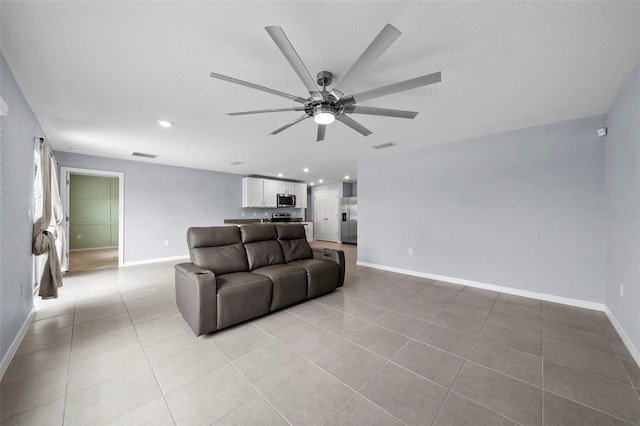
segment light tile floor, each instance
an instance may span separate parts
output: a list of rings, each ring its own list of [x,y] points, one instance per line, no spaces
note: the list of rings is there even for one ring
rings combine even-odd
[[[58,300],[38,301],[36,318],[1,383],[1,423],[8,425],[114,424],[247,425],[356,425],[569,424],[573,425],[640,424],[640,371],[604,313],[355,266],[356,248],[343,245],[348,263],[346,285],[338,291],[211,335],[195,337],[174,306],[173,262],[68,274]]]

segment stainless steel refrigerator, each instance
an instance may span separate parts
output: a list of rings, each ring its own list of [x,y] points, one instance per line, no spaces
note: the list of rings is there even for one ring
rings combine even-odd
[[[341,239],[342,243],[357,244],[357,197],[346,197],[341,199]]]

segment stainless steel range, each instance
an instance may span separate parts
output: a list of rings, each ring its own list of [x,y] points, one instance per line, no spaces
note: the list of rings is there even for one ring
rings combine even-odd
[[[271,221],[274,222],[291,222],[291,213],[273,213],[272,216]]]

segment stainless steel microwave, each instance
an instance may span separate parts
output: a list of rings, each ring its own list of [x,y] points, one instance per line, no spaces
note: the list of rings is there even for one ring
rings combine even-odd
[[[277,208],[295,207],[296,203],[296,197],[295,195],[287,194],[277,194]]]

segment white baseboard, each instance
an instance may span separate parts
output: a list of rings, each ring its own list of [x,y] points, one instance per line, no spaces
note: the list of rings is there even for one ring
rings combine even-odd
[[[117,246],[108,246],[102,247],[86,248],[74,249],[70,249],[69,252],[87,251],[100,250],[112,249],[116,249],[120,246],[115,245]]]
[[[12,342],[7,351],[4,355],[0,363],[0,379],[3,377],[6,371],[16,352],[28,330],[35,315],[35,307],[33,307],[23,323],[19,331]]]
[[[518,289],[463,279],[432,274],[381,265],[358,261],[357,265],[399,273],[414,276],[435,280],[442,281],[478,288],[519,296],[547,301],[605,312],[607,308],[605,304],[547,294]]]
[[[623,342],[638,365],[640,366],[640,351],[635,346],[631,340],[617,320],[613,313],[606,307],[604,312],[607,316],[618,333],[621,338]]]
[[[122,266],[124,267],[140,265],[148,264],[157,263],[168,261],[183,260],[189,260],[189,255],[167,257],[161,258],[149,259],[145,260],[128,262],[124,262]]]
[[[414,276],[441,281],[449,282],[477,288],[485,289],[509,294],[579,307],[604,312],[610,320],[614,327],[637,364],[640,365],[640,353],[613,314],[605,304],[592,302],[576,299],[518,289],[457,278],[425,273],[382,265],[358,261],[357,265]]]

